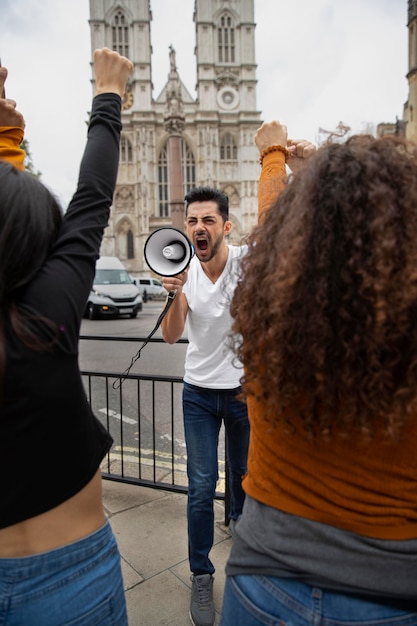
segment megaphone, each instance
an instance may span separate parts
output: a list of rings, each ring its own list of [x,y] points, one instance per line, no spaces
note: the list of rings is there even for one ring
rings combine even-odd
[[[159,275],[167,277],[179,274],[186,269],[195,253],[194,247],[186,235],[176,228],[166,227],[161,227],[152,233],[148,238],[144,247],[144,252],[145,260],[150,269]]]

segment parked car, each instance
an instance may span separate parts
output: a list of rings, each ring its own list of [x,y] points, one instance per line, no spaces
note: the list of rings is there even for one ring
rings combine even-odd
[[[106,316],[115,316],[128,315],[132,318],[136,317],[138,312],[142,310],[143,306],[143,302],[142,297],[138,288],[132,281],[126,269],[120,260],[116,257],[111,257],[103,256],[98,259],[96,263],[96,269],[93,287],[90,293],[86,306],[85,316],[91,319],[97,319]]]
[[[166,297],[168,292],[163,286],[161,280],[150,276],[132,276],[131,278],[140,291],[141,294],[144,301],[151,299],[162,299]]]

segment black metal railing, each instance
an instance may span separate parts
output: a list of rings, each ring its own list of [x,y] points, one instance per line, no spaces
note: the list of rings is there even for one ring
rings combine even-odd
[[[187,494],[186,453],[183,428],[182,407],[182,377],[150,374],[139,374],[81,369],[89,403],[94,413],[101,421],[113,438],[114,444],[102,463],[102,472],[105,479],[167,490]],[[227,519],[229,498],[226,494],[228,487],[226,478],[225,437],[220,438],[222,444],[219,448],[219,480],[216,498],[225,501]],[[122,337],[82,335],[81,341],[120,342],[134,341],[137,345],[146,339],[141,337]],[[148,343],[164,343],[162,338],[151,338]],[[187,343],[187,339],[180,339],[178,343]]]

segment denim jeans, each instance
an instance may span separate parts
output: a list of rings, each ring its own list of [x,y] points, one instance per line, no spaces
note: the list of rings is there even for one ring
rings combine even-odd
[[[227,577],[220,626],[381,626],[417,626],[417,613],[410,610],[392,607],[355,596],[333,592],[312,587],[295,579],[290,579],[251,575],[240,575]]]
[[[119,552],[108,520],[104,526],[86,538],[57,549],[27,557],[17,558],[0,558],[0,626],[128,626]]]
[[[245,494],[241,485],[242,478],[247,470],[247,457],[249,438],[249,426],[246,404],[235,398],[239,389],[207,389],[184,383],[183,402],[184,428],[187,452],[188,495],[187,512],[190,569],[195,575],[214,573],[214,567],[209,558],[209,553],[212,547],[214,538],[214,501],[218,471],[218,445],[219,433],[223,419],[226,432],[228,467],[231,493],[230,518],[237,519],[242,511]]]

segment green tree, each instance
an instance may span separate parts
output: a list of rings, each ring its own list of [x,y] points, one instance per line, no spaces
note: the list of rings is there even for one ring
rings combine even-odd
[[[21,147],[24,151],[26,155],[25,158],[24,163],[26,171],[28,172],[40,180],[41,172],[35,168],[33,161],[32,155],[30,149],[28,140],[24,139],[21,144]]]

